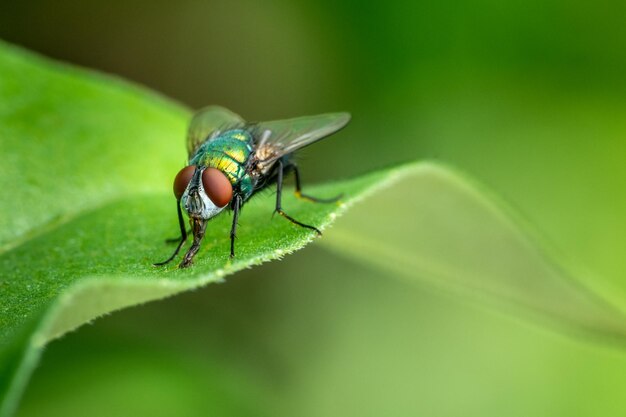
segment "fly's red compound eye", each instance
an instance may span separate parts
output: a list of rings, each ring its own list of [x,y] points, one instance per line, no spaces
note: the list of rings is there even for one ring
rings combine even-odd
[[[184,193],[188,185],[191,180],[194,173],[196,167],[193,165],[184,168],[177,174],[174,180],[173,186],[173,190],[175,195],[177,199],[180,199]]]
[[[203,186],[206,193],[213,203],[218,207],[224,207],[231,201],[233,194],[232,185],[226,175],[216,168],[206,168],[202,175]]]

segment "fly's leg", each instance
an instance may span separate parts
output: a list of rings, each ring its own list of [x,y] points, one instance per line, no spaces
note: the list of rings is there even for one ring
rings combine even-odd
[[[179,266],[181,268],[185,268],[191,265],[194,257],[200,249],[200,243],[204,236],[207,224],[207,220],[201,219],[192,219],[192,228],[194,239],[192,245],[188,251],[185,255],[182,261]]]
[[[166,260],[162,262],[154,263],[153,266],[161,266],[166,264],[172,261],[176,257],[187,238],[187,233],[183,218],[180,200],[177,200],[177,211],[180,229],[181,233],[181,238],[177,239],[179,242],[175,250],[171,256]]]
[[[276,212],[291,222],[297,225],[314,231],[320,236],[322,235],[321,231],[315,227],[310,225],[305,224],[298,221],[293,218],[285,213],[282,209],[281,204],[282,193],[283,177],[283,173],[284,167],[282,161],[279,160],[277,163],[278,167],[277,174],[277,182],[276,203],[275,212]]]
[[[178,238],[171,238],[165,239],[165,243],[168,244],[177,243],[180,241],[181,237],[176,237]],[[189,229],[186,231],[187,235],[191,234],[191,229]]]
[[[326,199],[319,198],[304,194],[301,191],[301,180],[299,171],[298,166],[292,163],[287,167],[293,170],[295,179],[295,193],[296,197],[313,202],[318,203],[334,203],[340,200],[343,196],[343,194],[340,194],[332,198]]]
[[[239,215],[242,203],[242,197],[238,194],[236,194],[233,200],[232,209],[233,207],[233,221],[230,233],[230,256],[232,259],[235,255],[235,247],[236,231],[238,220]]]

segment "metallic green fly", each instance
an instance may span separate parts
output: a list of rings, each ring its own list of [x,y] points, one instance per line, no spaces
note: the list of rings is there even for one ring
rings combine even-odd
[[[339,197],[328,199],[320,199],[302,194],[299,170],[293,158],[294,152],[343,128],[350,120],[349,113],[333,113],[268,122],[248,123],[231,111],[218,106],[210,106],[201,110],[193,117],[188,131],[187,148],[189,159],[187,166],[180,171],[175,178],[173,187],[177,202],[177,210],[181,236],[175,240],[178,244],[173,254],[166,260],[155,265],[165,265],[174,259],[187,239],[188,232],[193,234],[193,242],[179,266],[183,268],[190,266],[204,236],[208,221],[228,208],[234,213],[230,235],[230,257],[235,255],[234,246],[238,219],[243,204],[260,191],[272,185],[276,184],[276,202],[275,211],[294,224],[321,233],[316,227],[299,222],[284,212],[281,205],[283,179],[286,173],[294,172],[296,196],[315,202],[329,203],[337,201]],[[182,212],[183,208],[189,217],[191,231],[187,232]]]

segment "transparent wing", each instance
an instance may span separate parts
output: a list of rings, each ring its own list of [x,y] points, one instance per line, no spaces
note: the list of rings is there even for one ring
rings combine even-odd
[[[290,119],[266,122],[261,122],[254,125],[257,131],[256,137],[258,141],[257,150],[257,158],[269,164],[281,157],[326,137],[344,127],[350,120],[350,113],[329,113],[315,116],[307,116]]]
[[[187,139],[187,149],[190,156],[193,155],[200,145],[208,139],[211,135],[224,129],[240,125],[243,125],[244,121],[240,116],[225,108],[218,106],[208,106],[198,111],[193,117],[189,127]]]

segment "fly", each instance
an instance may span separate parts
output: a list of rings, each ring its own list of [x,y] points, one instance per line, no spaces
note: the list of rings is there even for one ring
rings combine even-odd
[[[284,175],[293,171],[295,179],[295,193],[297,197],[315,202],[330,203],[337,201],[341,196],[330,199],[321,199],[302,194],[299,170],[293,158],[293,152],[337,132],[351,120],[349,113],[332,113],[259,123],[248,123],[235,113],[218,106],[209,106],[196,113],[190,124],[187,140],[188,164],[175,177],[173,187],[181,236],[173,241],[179,242],[172,255],[167,260],[154,264],[158,266],[167,264],[175,258],[186,241],[189,233],[193,235],[193,242],[179,266],[183,268],[190,266],[204,236],[208,221],[229,207],[234,214],[230,234],[230,257],[235,257],[235,241],[238,218],[243,205],[258,192],[272,185],[276,184],[276,200],[275,211],[295,225],[312,230],[321,235],[319,228],[298,221],[283,211],[281,201]],[[183,210],[187,213],[190,225],[190,233],[186,228],[183,216]]]

